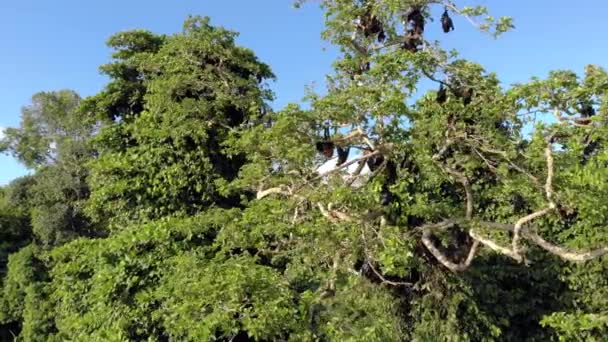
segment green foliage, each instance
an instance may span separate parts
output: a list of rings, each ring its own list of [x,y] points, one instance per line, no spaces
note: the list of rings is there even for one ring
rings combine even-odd
[[[77,139],[82,142],[90,135],[91,125],[81,116],[76,112],[81,100],[80,96],[71,90],[62,90],[54,92],[42,92],[35,94],[32,98],[32,104],[23,108],[21,126],[20,128],[9,128],[5,130],[3,139],[0,143],[0,152],[8,151],[28,167],[32,168],[53,162],[69,149],[70,143]]]
[[[542,324],[548,326],[552,327],[559,332],[559,341],[602,341],[606,335],[605,333],[608,326],[608,315],[604,314],[591,314],[577,313],[569,314],[562,312],[557,312],[541,320]]]
[[[95,145],[101,155],[92,164],[90,212],[100,223],[109,220],[114,226],[130,222],[139,222],[174,214],[192,214],[212,204],[232,206],[240,202],[239,194],[223,196],[217,184],[224,179],[233,180],[244,161],[242,153],[230,154],[224,151],[224,143],[232,132],[240,126],[259,120],[271,95],[262,85],[263,80],[272,76],[268,67],[257,60],[251,51],[234,45],[235,33],[211,26],[207,18],[193,17],[185,21],[183,33],[155,40],[154,49],[140,47],[141,41],[152,40],[152,36],[137,31],[112,38],[111,42],[134,39],[139,43],[120,44],[120,50],[113,56],[119,60],[105,69],[127,62],[145,79],[141,81],[142,93],[137,109],[130,109],[127,119],[107,124],[95,138]],[[125,81],[122,76],[110,74],[113,79],[106,90],[91,101],[96,102],[110,101],[117,91],[112,84]],[[124,115],[102,106],[106,116]],[[128,90],[122,90],[119,97],[129,97]]]
[[[26,293],[23,312],[23,325],[21,334],[19,336],[21,340],[26,341],[63,341],[56,336],[57,330],[55,323],[55,307],[54,303],[51,299],[51,288],[47,282],[36,282],[26,288]]]
[[[11,255],[8,262],[8,273],[4,279],[2,296],[0,299],[0,322],[18,321],[22,316],[27,289],[34,283],[43,279],[45,270],[40,261],[36,256],[36,247],[32,245],[23,248],[18,252]]]
[[[31,236],[31,227],[29,219],[29,215],[28,204],[30,195],[29,190],[31,186],[32,177],[25,177],[14,180],[9,186],[0,189],[0,276],[4,276],[9,255],[29,243]]]
[[[273,96],[265,82],[274,77],[269,67],[235,41],[236,33],[210,24],[209,18],[189,17],[178,35],[158,35],[141,29],[113,35],[106,44],[114,50],[112,61],[100,68],[110,81],[101,92],[82,101],[71,91],[39,93],[23,111],[21,127],[9,130],[0,147],[36,171],[0,190],[0,273],[3,277],[0,299],[0,339],[14,334],[24,341],[491,341],[602,340],[608,333],[608,260],[601,247],[607,246],[608,154],[606,148],[608,105],[608,73],[599,66],[588,66],[583,76],[564,70],[551,72],[547,78],[503,88],[497,75],[431,41],[413,50],[403,43],[416,29],[403,27],[403,13],[417,6],[428,30],[442,29],[430,16],[438,2],[425,0],[372,2],[366,9],[359,1],[329,0],[321,2],[327,18],[323,36],[341,49],[325,95],[307,93],[308,110],[293,104],[275,113],[267,107]],[[383,157],[372,173],[349,175],[339,169],[319,175],[316,168],[326,160],[315,150],[329,125],[333,144],[351,148],[352,166],[373,166],[373,158]],[[449,14],[466,17],[482,32],[497,36],[514,27],[511,18],[491,16],[485,7],[457,7],[449,3]],[[386,42],[355,27],[367,13],[382,21]],[[446,97],[441,100],[440,88],[413,98],[428,81],[442,85]]]

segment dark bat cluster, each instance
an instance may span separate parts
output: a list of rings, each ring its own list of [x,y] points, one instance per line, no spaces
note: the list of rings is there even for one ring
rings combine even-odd
[[[454,82],[454,84],[450,85],[444,82],[440,82],[440,85],[436,95],[436,103],[442,104],[446,102],[448,97],[448,89],[452,95],[462,100],[464,105],[468,105],[472,100],[474,93],[474,89],[471,87],[463,86],[458,82]]]
[[[406,32],[402,46],[403,49],[408,51],[415,52],[419,51],[419,47],[423,42],[423,35],[425,27],[425,19],[421,9],[416,7],[410,10],[405,19],[406,27]],[[441,19],[442,30],[446,33],[454,30],[454,25],[446,7]]]
[[[423,9],[419,7],[413,7],[405,16],[406,31],[401,47],[406,51],[417,52],[423,43],[423,36],[426,24]],[[380,195],[380,203],[384,206],[389,205],[393,200],[394,196],[389,187],[396,183],[398,177],[397,172],[397,166],[394,161],[385,159],[383,155],[375,155],[366,160],[367,166],[373,174],[383,165],[384,179]],[[360,5],[366,8],[358,18],[357,29],[365,38],[374,38],[379,42],[385,41],[387,37],[383,22],[377,16],[367,1],[363,1]],[[342,166],[348,158],[350,146],[341,146],[331,139],[329,127],[324,128],[323,140],[316,142],[316,150],[326,158],[331,160],[336,150],[338,155],[336,166]],[[437,102],[444,103],[447,99],[448,88],[453,95],[461,98],[466,105],[471,101],[472,89],[464,87],[452,86],[442,83],[437,96]],[[441,23],[443,31],[447,33],[455,29],[447,8],[441,16]],[[351,76],[351,80],[356,75],[360,75],[370,69],[370,62],[360,63]]]
[[[322,141],[316,141],[316,149],[318,153],[322,154],[325,158],[330,159],[334,156],[334,149],[337,153],[337,161],[336,166],[340,166],[345,163],[348,157],[350,151],[350,147],[337,146],[331,138],[329,127],[325,127]]]
[[[385,164],[385,170],[384,171],[385,179],[382,185],[380,196],[379,200],[381,205],[385,206],[390,204],[394,198],[393,194],[390,190],[390,186],[394,184],[397,180],[397,169],[395,163],[391,160],[386,160],[386,164],[385,159],[382,155],[377,155],[367,159],[367,165],[371,172],[375,172],[378,168]]]
[[[579,126],[585,126],[592,123],[592,117],[596,115],[596,111],[591,100],[586,98],[585,100],[579,100],[577,106],[574,108],[579,115],[572,120]],[[584,147],[583,148],[580,164],[583,165],[587,164],[592,157],[597,154],[598,151],[601,146],[600,139],[597,137],[592,137],[590,131],[581,138],[581,143]],[[551,143],[558,143],[565,147],[569,145],[570,134],[566,133],[557,133],[551,137]]]
[[[406,16],[406,21],[407,30],[402,47],[405,50],[413,52],[417,52],[420,45],[423,43],[422,38],[424,32],[425,24],[425,19],[420,9],[418,8],[413,8]]]
[[[335,146],[331,138],[330,134],[329,127],[325,127],[323,136],[323,140],[316,142],[316,150],[320,153],[324,155],[327,159],[329,159],[333,157]]]
[[[593,155],[595,155],[600,146],[599,142],[595,139],[591,138],[590,134],[586,134],[583,140],[584,147],[581,162],[582,165],[586,164]],[[591,123],[591,117],[595,116],[596,112],[593,106],[590,101],[580,101],[579,105],[580,107],[580,118],[576,120],[577,123],[583,125],[587,125]]]
[[[394,161],[385,159],[384,155],[374,155],[367,158],[366,163],[372,173],[376,172],[380,167],[384,166],[384,176],[385,178],[382,187],[379,200],[381,205],[385,206],[390,204],[392,201],[394,196],[390,190],[390,186],[396,183],[398,177],[397,172],[397,166]],[[341,146],[332,141],[328,126],[324,130],[323,139],[315,143],[317,152],[323,155],[327,159],[331,159],[334,155],[334,149],[337,153],[337,157],[336,168],[342,165],[347,161],[350,150],[350,146]],[[366,149],[365,153],[370,153],[370,151]]]
[[[365,13],[359,18],[359,22],[357,28],[362,32],[364,36],[368,38],[376,35],[378,42],[382,42],[386,39],[386,35],[382,23],[372,11],[371,7],[367,6]]]

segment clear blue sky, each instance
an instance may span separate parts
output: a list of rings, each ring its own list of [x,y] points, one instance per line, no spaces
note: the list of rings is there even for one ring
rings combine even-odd
[[[21,109],[35,92],[67,88],[76,90],[83,96],[92,95],[102,88],[106,80],[98,72],[98,67],[109,60],[110,50],[103,44],[111,34],[128,29],[143,28],[160,33],[171,33],[181,30],[182,21],[190,14],[211,16],[212,23],[240,32],[238,43],[254,50],[261,59],[272,67],[279,80],[273,85],[277,98],[273,106],[276,110],[289,102],[299,102],[304,92],[304,86],[313,82],[322,85],[336,55],[335,50],[320,38],[323,17],[314,2],[299,10],[292,9],[291,0],[181,0],[177,1],[123,0],[84,1],[79,0],[0,0],[0,29],[2,49],[0,55],[0,127],[17,126]],[[450,47],[458,48],[464,56],[482,63],[488,70],[497,72],[505,84],[527,80],[531,76],[545,76],[549,70],[567,68],[581,73],[585,64],[593,63],[608,66],[608,45],[606,39],[605,17],[608,10],[608,0],[510,0],[469,0],[467,4],[477,3],[489,6],[493,14],[514,16],[517,29],[496,40],[478,33],[462,18],[455,18],[456,31],[448,35],[430,29]],[[27,171],[9,157],[0,155],[0,186]]]

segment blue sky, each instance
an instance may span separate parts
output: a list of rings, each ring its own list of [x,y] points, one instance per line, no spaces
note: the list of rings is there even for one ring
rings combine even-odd
[[[322,85],[336,55],[335,50],[320,38],[323,18],[314,1],[300,10],[292,9],[291,0],[181,0],[177,1],[125,0],[84,1],[80,0],[1,0],[0,5],[0,30],[2,45],[0,56],[0,127],[17,126],[21,109],[35,92],[70,88],[85,96],[92,95],[103,87],[105,78],[98,73],[98,67],[109,60],[110,50],[103,44],[111,34],[128,29],[143,28],[160,33],[171,33],[181,30],[182,21],[190,14],[211,16],[212,23],[240,32],[238,43],[253,49],[260,58],[271,66],[278,78],[273,85],[277,98],[273,106],[276,110],[289,102],[299,102],[304,93],[304,87],[313,82]],[[582,1],[562,0],[469,0],[466,4],[478,3],[489,6],[493,14],[514,16],[517,29],[496,40],[478,33],[464,18],[455,18],[456,31],[448,35],[436,31],[431,37],[445,41],[447,47],[459,49],[463,56],[482,63],[488,71],[496,71],[505,84],[527,80],[532,76],[545,76],[551,69],[571,69],[581,73],[585,64],[608,64],[608,45],[606,39],[605,16],[608,11],[608,0],[586,0]],[[0,155],[0,186],[27,171],[9,157]]]

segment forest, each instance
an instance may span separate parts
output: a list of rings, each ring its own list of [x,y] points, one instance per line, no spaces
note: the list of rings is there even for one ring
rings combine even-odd
[[[0,341],[604,341],[608,340],[608,72],[600,65],[587,65],[581,74],[574,70],[554,70],[545,77],[509,85],[502,84],[498,75],[425,36],[436,31],[447,41],[466,24],[498,40],[515,27],[516,18],[496,16],[485,6],[460,6],[444,0],[323,0],[309,2],[323,8],[325,26],[320,36],[340,51],[323,93],[302,89],[307,104],[289,104],[275,111],[270,105],[275,96],[269,85],[275,78],[272,67],[235,41],[238,34],[205,16],[189,16],[177,34],[159,34],[143,29],[118,32],[106,40],[113,56],[99,68],[109,81],[97,95],[83,97],[69,88],[37,92],[22,109],[20,126],[6,129],[0,139],[0,152],[13,156],[33,172],[0,188]]]

